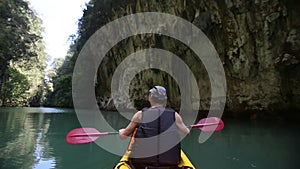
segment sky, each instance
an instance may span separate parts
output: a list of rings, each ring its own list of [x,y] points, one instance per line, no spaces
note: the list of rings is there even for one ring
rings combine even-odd
[[[89,0],[28,0],[32,8],[37,12],[39,17],[43,20],[43,24],[44,30],[43,36],[46,43],[46,51],[48,55],[52,58],[64,58],[66,55],[69,48],[70,42],[68,42],[69,36],[77,33],[78,25],[78,20],[82,17],[83,11],[85,8],[85,3],[89,2]]]

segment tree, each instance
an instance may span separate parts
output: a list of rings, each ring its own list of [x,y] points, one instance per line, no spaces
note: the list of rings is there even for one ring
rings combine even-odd
[[[45,48],[44,43],[41,36],[42,30],[41,24],[41,20],[38,18],[33,10],[29,8],[28,2],[23,0],[0,0],[0,100],[6,100],[7,95],[4,97],[2,89],[4,88],[4,84],[9,85],[8,82],[4,82],[6,76],[10,77],[12,75],[5,75],[12,72],[7,72],[9,67],[13,67],[26,77],[29,83],[30,89],[27,93],[31,98],[36,98],[35,94],[40,95],[40,92],[38,92],[43,84],[44,75],[44,71],[46,64],[45,60],[46,60]]]
[[[7,69],[7,73],[5,77],[5,81],[3,87],[3,95],[4,101],[3,99],[4,106],[17,106],[27,104],[27,96],[26,91],[28,91],[29,87],[29,83],[26,77],[26,76],[21,73],[16,69],[8,67],[10,68]]]
[[[25,60],[29,58],[38,55],[32,48],[36,47],[36,42],[42,38],[39,35],[31,31],[31,22],[30,22],[32,18],[36,18],[33,11],[29,8],[28,3],[22,0],[0,0],[0,67],[0,98],[2,98],[2,93],[3,79],[9,65],[11,61],[17,61],[23,59]]]

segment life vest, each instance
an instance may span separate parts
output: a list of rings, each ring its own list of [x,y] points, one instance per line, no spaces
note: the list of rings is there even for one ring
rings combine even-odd
[[[133,164],[139,164],[157,166],[166,166],[179,165],[181,157],[180,156],[181,149],[180,142],[180,136],[176,125],[175,118],[175,112],[173,109],[169,109],[162,107],[156,108],[142,109],[142,119],[137,131],[130,158]]]

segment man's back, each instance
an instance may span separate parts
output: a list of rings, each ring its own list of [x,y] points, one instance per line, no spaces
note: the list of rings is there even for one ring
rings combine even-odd
[[[175,121],[175,111],[172,109],[166,109],[163,107],[157,107],[155,108],[143,109],[142,114],[142,119],[137,131],[136,136],[135,143],[133,146],[131,157],[133,163],[137,163],[157,165],[177,165],[180,161],[180,149],[181,151],[180,142],[180,136],[177,129]]]

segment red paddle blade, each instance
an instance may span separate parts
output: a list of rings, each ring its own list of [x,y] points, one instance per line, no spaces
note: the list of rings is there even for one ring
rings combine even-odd
[[[67,134],[66,138],[66,142],[70,144],[83,144],[92,142],[96,140],[100,135],[101,135],[105,133],[101,133],[97,130],[93,128],[77,128],[72,130]]]
[[[200,120],[197,124],[193,125],[192,124],[192,128],[197,128],[205,132],[210,132],[222,130],[224,127],[224,123],[220,118],[214,117],[208,117],[210,118],[205,118]]]

